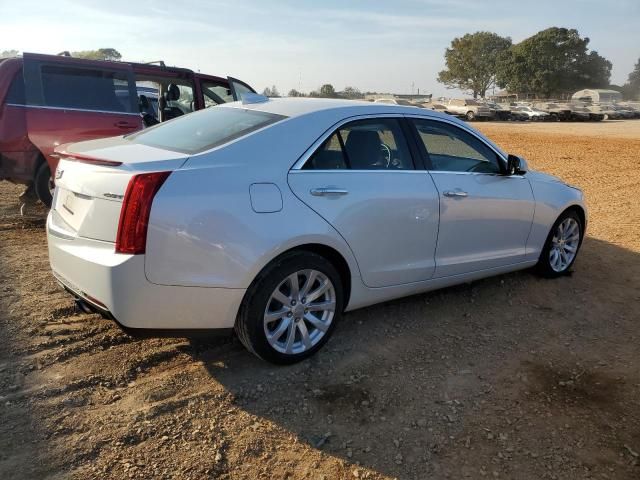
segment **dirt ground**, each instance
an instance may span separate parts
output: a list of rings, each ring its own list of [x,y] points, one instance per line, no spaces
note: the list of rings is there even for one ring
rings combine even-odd
[[[640,120],[590,124],[474,124],[508,151],[525,156],[534,168],[555,174],[585,190],[590,210],[588,234],[572,275],[556,280],[543,280],[525,271],[379,305],[347,314],[327,346],[315,358],[288,368],[265,364],[246,352],[236,340],[133,339],[120,332],[112,322],[75,311],[71,299],[56,285],[48,269],[43,210],[30,209],[20,217],[16,186],[0,182],[0,368],[0,479],[120,479],[124,478],[227,479],[482,479],[640,479]]]

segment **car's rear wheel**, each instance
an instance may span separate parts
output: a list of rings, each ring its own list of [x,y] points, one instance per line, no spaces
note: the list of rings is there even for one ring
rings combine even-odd
[[[45,206],[50,207],[52,202],[54,185],[49,166],[45,161],[38,169],[34,178],[34,189],[37,197]]]
[[[475,120],[475,113],[472,111],[468,111],[465,116],[468,121],[472,121]]]
[[[326,342],[332,333],[343,309],[343,289],[340,277],[334,266],[323,257],[311,252],[298,251],[285,254],[277,259],[262,272],[248,290],[239,312],[235,327],[239,338],[249,351],[268,361],[280,364],[290,364],[303,360],[318,351]]]
[[[537,267],[538,272],[547,277],[552,278],[567,274],[573,265],[577,257],[578,252],[582,242],[582,237],[584,229],[579,215],[574,210],[569,210],[561,215],[554,224],[550,232],[538,262]]]

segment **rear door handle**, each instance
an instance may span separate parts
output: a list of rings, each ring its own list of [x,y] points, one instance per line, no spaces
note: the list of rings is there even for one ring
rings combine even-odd
[[[444,192],[444,195],[448,197],[466,197],[468,196],[467,192],[461,191],[453,191],[449,190]]]
[[[340,196],[348,194],[348,191],[344,189],[336,187],[320,187],[318,188],[314,188],[310,190],[311,195],[316,196],[330,196],[335,195]]]

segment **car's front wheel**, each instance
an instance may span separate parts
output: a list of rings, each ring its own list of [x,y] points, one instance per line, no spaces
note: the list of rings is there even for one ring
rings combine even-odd
[[[343,309],[343,289],[340,276],[334,266],[323,257],[312,252],[298,251],[285,254],[274,261],[261,272],[248,291],[239,312],[235,327],[238,336],[247,349],[265,360],[280,364],[290,364],[303,360],[318,351],[326,342],[332,333]]]
[[[555,222],[550,232],[538,262],[537,267],[538,272],[547,277],[552,278],[566,274],[574,264],[581,244],[584,227],[578,214],[574,210],[570,210],[563,213]]]

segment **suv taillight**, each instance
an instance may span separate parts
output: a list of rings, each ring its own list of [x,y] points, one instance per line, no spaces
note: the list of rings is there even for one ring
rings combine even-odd
[[[124,198],[121,210],[115,248],[116,253],[135,254],[145,254],[148,224],[153,198],[171,173],[166,171],[135,175],[129,182]]]

